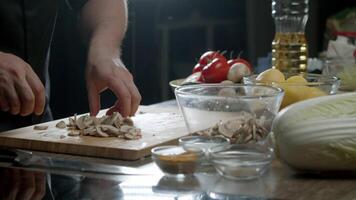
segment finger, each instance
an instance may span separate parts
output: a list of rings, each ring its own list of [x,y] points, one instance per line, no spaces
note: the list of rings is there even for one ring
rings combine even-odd
[[[32,197],[35,191],[35,181],[34,172],[29,171],[21,170],[21,178],[20,191],[15,199],[28,200],[32,199]]]
[[[37,115],[41,115],[44,111],[46,101],[45,94],[45,89],[42,83],[38,77],[32,70],[28,70],[28,72],[26,78],[27,81],[34,95],[35,102],[34,105],[34,113]]]
[[[4,199],[16,199],[18,194],[21,180],[20,174],[19,170],[15,169],[10,169],[10,171],[11,177],[9,182],[10,184],[9,190],[6,198]]]
[[[128,115],[133,116],[135,114],[138,108],[141,101],[141,96],[137,88],[132,80],[125,82],[125,83],[127,87],[128,87],[131,94],[131,107],[130,114]]]
[[[21,106],[20,115],[22,116],[26,116],[32,113],[33,113],[35,105],[35,97],[30,86],[29,85],[26,80],[22,79],[15,83],[15,88],[21,102]]]
[[[129,88],[127,88],[126,84],[121,81],[121,80],[116,79],[112,79],[108,82],[108,86],[111,91],[115,94],[119,101],[117,105],[115,105],[115,109],[119,110],[119,111],[123,117],[127,117],[130,113],[131,105],[131,95],[129,91]]]
[[[0,94],[0,107],[1,111],[5,112],[9,111],[10,107],[9,108],[9,103],[8,103],[4,94],[3,93],[2,91]]]
[[[19,113],[21,108],[21,104],[19,98],[17,94],[14,86],[12,85],[14,84],[11,84],[5,89],[6,95],[5,94],[7,101],[10,105],[10,113],[14,115],[20,114]]]
[[[110,108],[108,110],[106,114],[107,115],[112,115],[114,111],[115,112],[120,112],[119,108],[118,110],[119,102],[120,101],[116,101],[114,105],[115,106],[113,106]]]
[[[44,173],[40,172],[34,172],[36,186],[34,194],[32,195],[32,199],[35,200],[41,200],[45,196],[46,190],[46,175]]]
[[[100,95],[95,86],[96,85],[90,84],[87,85],[88,94],[88,98],[90,111],[90,115],[92,116],[96,116],[98,113],[100,109]]]
[[[0,168],[1,172],[0,173],[1,173],[0,186],[0,199],[9,199],[8,194],[9,196],[9,192],[11,189],[11,184],[9,184],[9,180],[11,180],[12,176],[11,172],[9,171],[12,169],[8,168]]]

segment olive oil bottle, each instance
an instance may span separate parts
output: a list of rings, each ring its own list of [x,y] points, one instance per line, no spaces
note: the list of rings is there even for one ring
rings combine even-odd
[[[285,33],[281,32],[277,32],[274,39],[272,43],[272,66],[282,71],[293,72],[305,72],[307,68],[308,54],[307,42],[304,33],[299,32],[287,32]]]
[[[308,0],[272,0],[272,15],[274,19],[275,25],[275,35],[274,39],[272,43],[272,67],[284,72],[307,72],[308,50],[307,41],[305,35],[305,28],[308,18]]]

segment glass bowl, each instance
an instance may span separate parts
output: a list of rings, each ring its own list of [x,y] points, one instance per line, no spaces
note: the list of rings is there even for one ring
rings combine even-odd
[[[179,139],[179,145],[184,147],[185,148],[189,148],[194,147],[202,149],[205,153],[207,153],[209,148],[217,146],[225,146],[230,144],[230,140],[228,138],[224,137],[220,137],[202,136],[186,136]]]
[[[273,151],[272,144],[269,142],[259,142],[252,144],[236,144],[220,147],[222,146],[213,147],[208,150],[209,154],[209,160],[214,166],[218,173],[224,177],[231,179],[243,180],[247,180],[256,178],[264,174],[269,168],[274,156]]]
[[[210,165],[208,158],[207,160],[208,154],[208,149],[212,147],[221,146],[226,146],[230,144],[230,140],[229,139],[225,137],[203,136],[186,136],[179,139],[179,145],[186,149],[192,148],[199,148],[204,151],[205,155],[205,157],[202,161],[202,165]]]
[[[308,83],[294,82],[263,82],[256,80],[258,75],[254,75],[243,77],[243,83],[251,85],[268,85],[283,88],[284,92],[285,92],[281,108],[285,107],[296,102],[316,97],[323,96],[331,94],[335,94],[338,90],[340,83],[339,77],[324,75],[309,73],[284,73],[286,79],[293,76],[299,75],[303,77]]]
[[[228,138],[233,143],[244,143],[255,142],[266,137],[270,130],[272,122],[279,109],[283,96],[283,90],[279,88],[268,86],[233,84],[235,85],[209,84],[199,84],[193,85],[181,86],[175,90],[176,99],[183,116],[188,132],[193,135],[214,136],[220,136]]]
[[[204,152],[199,148],[192,147],[188,148],[184,148],[180,146],[160,146],[152,149],[151,151],[153,160],[162,171],[163,172],[168,175],[184,175],[193,174],[200,164],[204,156]]]
[[[328,58],[330,59],[325,59],[323,62],[324,64],[322,73],[325,75],[334,76],[340,78],[340,86],[339,90],[344,91],[356,91],[356,82],[355,78],[356,74],[356,60],[354,59],[348,59],[332,58]]]

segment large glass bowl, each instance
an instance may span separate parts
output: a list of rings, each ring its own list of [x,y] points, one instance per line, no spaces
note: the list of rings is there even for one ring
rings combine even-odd
[[[268,134],[274,117],[278,112],[283,96],[283,90],[279,88],[269,86],[249,85],[242,85],[236,84],[232,85],[212,84],[199,84],[195,85],[188,85],[179,87],[175,91],[176,99],[183,115],[188,132],[194,135],[217,136],[223,136],[229,138],[232,143],[252,143],[265,138]]]
[[[266,85],[278,87],[283,88],[284,92],[285,92],[281,107],[282,108],[294,103],[300,101],[316,97],[333,94],[337,93],[340,83],[339,77],[324,75],[309,73],[284,73],[285,78],[287,79],[293,76],[302,76],[308,83],[296,82],[266,82],[260,81],[256,79],[258,75],[247,76],[243,78],[243,83],[251,85]]]

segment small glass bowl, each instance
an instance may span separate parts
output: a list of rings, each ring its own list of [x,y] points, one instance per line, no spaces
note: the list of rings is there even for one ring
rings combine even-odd
[[[231,179],[240,180],[247,180],[256,178],[260,176],[265,173],[268,169],[273,159],[273,149],[268,145],[256,143],[254,144],[235,144],[227,146],[219,147],[213,147],[208,150],[209,154],[209,159],[214,166],[218,173],[224,177]]]
[[[215,147],[218,146],[226,146],[230,144],[230,140],[227,138],[223,137],[203,136],[186,136],[179,139],[179,145],[189,149],[189,148],[194,147],[202,149],[205,153],[207,153],[209,148]]]
[[[151,150],[152,158],[157,165],[165,174],[170,175],[182,175],[193,174],[200,164],[204,156],[204,151],[199,148],[194,147],[184,148],[181,146],[160,146],[154,148]]]

